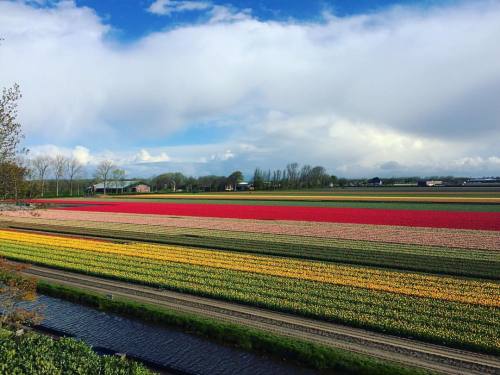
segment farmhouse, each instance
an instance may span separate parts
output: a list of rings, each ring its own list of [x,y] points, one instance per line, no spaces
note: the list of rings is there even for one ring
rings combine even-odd
[[[106,193],[114,194],[119,193],[129,193],[133,192],[142,193],[148,193],[151,189],[149,185],[137,180],[124,180],[120,181],[111,181],[107,182],[106,187]],[[104,183],[99,183],[91,186],[87,189],[90,193],[104,193]]]

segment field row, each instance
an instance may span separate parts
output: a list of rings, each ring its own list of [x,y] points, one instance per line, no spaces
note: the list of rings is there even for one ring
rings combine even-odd
[[[253,233],[173,227],[167,227],[119,223],[104,223],[88,221],[22,218],[14,220],[0,224],[9,228],[99,237],[138,241],[194,246],[289,257],[384,267],[426,272],[495,279],[499,279],[500,252],[426,246],[322,238],[263,234],[256,239]]]
[[[66,248],[139,257],[164,261],[219,268],[276,276],[282,276],[292,278],[385,291],[409,295],[475,304],[500,307],[500,284],[486,281],[478,281],[456,278],[390,271],[328,263],[292,259],[280,257],[272,257],[184,247],[159,245],[143,243],[120,244],[98,241],[6,231],[0,231],[0,239],[6,244],[34,244],[38,246]]]
[[[440,342],[494,352],[500,352],[500,344],[496,329],[500,323],[500,291],[498,282],[479,281],[450,277],[439,277],[423,274],[385,271],[363,267],[352,267],[326,263],[189,248],[144,244],[120,244],[60,237],[0,231],[0,254],[10,258],[97,275],[116,278],[265,307],[338,322]]]
[[[341,208],[292,206],[267,206],[208,204],[156,203],[117,201],[78,201],[56,200],[37,200],[33,202],[61,205],[60,209],[73,211],[112,212],[138,214],[210,217],[239,219],[280,220],[345,223],[359,224],[392,225],[420,227],[466,229],[500,231],[500,212],[463,212],[403,210],[398,210],[350,208]],[[67,207],[70,201],[71,206]]]
[[[461,194],[457,193],[453,194],[448,193],[436,194],[429,193],[421,194],[416,193],[408,194],[397,192],[389,193],[378,192],[370,194],[348,193],[342,194],[338,193],[320,194],[313,195],[307,194],[267,194],[263,193],[257,194],[253,193],[241,194],[236,193],[224,194],[156,194],[134,195],[121,195],[114,198],[127,199],[173,199],[182,200],[186,199],[207,200],[213,199],[236,200],[259,200],[264,201],[269,200],[292,201],[373,201],[400,202],[426,202],[469,203],[500,203],[500,194],[496,193],[485,194],[465,193]]]
[[[380,201],[334,200],[286,200],[258,199],[258,197],[250,197],[247,199],[225,199],[224,197],[202,198],[193,198],[189,197],[179,198],[174,198],[170,196],[163,197],[148,197],[147,202],[165,203],[204,204],[249,205],[274,206],[297,206],[320,207],[385,209],[398,210],[421,210],[444,211],[496,212],[500,212],[500,203],[465,203],[425,202],[385,201],[381,198]],[[112,198],[102,199],[112,201],[117,199],[132,202],[141,202],[147,198],[140,196],[131,196],[127,197],[117,196]]]
[[[2,220],[30,219],[69,220],[87,221],[103,223],[124,223],[141,225],[141,224],[170,229],[172,228],[218,230],[222,228],[226,231],[257,233],[259,238],[264,234],[275,235],[305,236],[309,239],[315,237],[331,239],[358,240],[364,241],[431,246],[488,250],[500,250],[500,235],[495,231],[460,230],[454,229],[428,228],[420,228],[337,223],[320,223],[289,221],[268,221],[215,218],[191,217],[154,216],[150,215],[92,212],[78,212],[58,210],[38,210],[34,212],[8,212],[0,213]]]

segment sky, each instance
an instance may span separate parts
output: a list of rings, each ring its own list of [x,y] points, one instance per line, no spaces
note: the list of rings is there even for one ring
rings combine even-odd
[[[19,83],[23,94],[18,112],[31,156],[64,154],[82,161],[89,175],[98,162],[108,158],[126,170],[129,177],[145,177],[178,170],[190,175],[227,174],[240,169],[249,178],[255,168],[282,168],[289,162],[324,166],[329,173],[344,177],[460,175],[458,176],[500,176],[500,0],[447,1],[289,0],[74,0],[0,0],[0,88]]]

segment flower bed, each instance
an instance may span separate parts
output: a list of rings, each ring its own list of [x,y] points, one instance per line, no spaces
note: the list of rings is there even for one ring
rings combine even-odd
[[[113,202],[57,200],[51,201],[37,200],[36,203],[70,204],[70,207],[62,207],[63,210],[82,211],[127,213],[161,215],[171,215],[246,219],[328,222],[361,224],[390,225],[417,227],[451,228],[460,229],[489,230],[500,231],[500,213],[494,212],[440,212],[430,211],[345,208],[307,207],[232,205],[204,204],[149,203],[135,202]]]
[[[242,232],[329,238],[410,244],[463,248],[486,250],[500,250],[500,237],[496,231],[487,231],[413,227],[319,222],[246,220],[217,218],[208,219],[200,217],[172,217],[156,215],[69,211],[61,210],[38,210],[34,215],[30,213],[16,212],[3,213],[0,217],[6,219],[18,217],[63,220],[81,220],[108,223],[119,223],[140,224],[165,227],[166,228],[195,228],[199,229],[236,231]]]

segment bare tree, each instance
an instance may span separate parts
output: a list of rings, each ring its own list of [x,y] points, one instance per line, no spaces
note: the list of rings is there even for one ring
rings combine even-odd
[[[73,183],[74,179],[80,177],[83,171],[83,165],[75,158],[71,158],[68,163],[68,173],[70,189],[70,195],[73,196]]]
[[[56,194],[57,198],[59,195],[59,191],[60,181],[65,175],[68,169],[68,165],[69,161],[68,160],[65,156],[61,155],[56,155],[51,161],[53,171],[56,182]]]
[[[25,177],[27,181],[27,197],[32,198],[34,193],[35,187],[36,171],[33,165],[33,161],[31,159],[27,158],[22,158],[21,165],[24,167],[25,171]]]
[[[291,163],[286,166],[286,174],[288,179],[289,185],[289,187],[296,188],[298,185],[299,174],[298,167],[299,167],[298,163],[294,162],[295,163]]]
[[[112,171],[112,176],[114,183],[114,185],[116,190],[116,192],[120,186],[121,189],[121,193],[123,193],[124,187],[124,181],[126,173],[126,172],[122,169],[117,168]]]
[[[114,167],[114,165],[112,161],[108,160],[103,160],[105,161],[100,162],[96,169],[95,175],[96,179],[103,182],[104,188],[104,194],[106,194],[107,183],[110,177],[111,172]]]
[[[51,158],[47,156],[39,156],[32,160],[32,162],[33,168],[37,171],[37,176],[41,184],[41,196],[43,197],[44,195],[45,179],[47,175],[50,170],[51,164]]]

